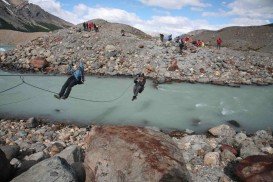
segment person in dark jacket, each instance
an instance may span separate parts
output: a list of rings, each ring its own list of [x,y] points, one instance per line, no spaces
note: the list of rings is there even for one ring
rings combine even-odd
[[[132,101],[136,99],[137,99],[138,92],[139,93],[143,93],[141,92],[145,89],[144,88],[146,81],[146,79],[144,75],[144,73],[140,73],[136,75],[138,76],[134,79],[134,81],[135,84],[133,90],[134,95],[132,99]]]
[[[84,82],[84,66],[82,62],[81,61],[77,69],[77,70],[74,71],[69,65],[68,72],[72,73],[72,76],[69,77],[62,87],[61,92],[60,90],[59,94],[54,94],[55,98],[60,99],[60,98],[63,99],[69,98],[68,97],[72,89],[72,87],[78,84],[83,84]]]
[[[87,29],[87,23],[85,22],[83,22],[83,27],[85,32]]]

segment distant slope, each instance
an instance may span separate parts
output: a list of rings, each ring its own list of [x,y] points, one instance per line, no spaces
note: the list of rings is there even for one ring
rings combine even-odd
[[[256,50],[254,51],[273,53],[273,24],[269,24],[269,25],[260,26],[238,27],[229,27],[221,29],[217,31],[201,30],[203,31],[196,31],[188,33],[188,35],[193,35],[194,39],[198,40],[199,39],[204,41],[208,45],[215,45],[216,43],[216,39],[219,35],[223,40],[223,46],[224,46],[237,50],[244,50],[242,51],[251,50]]]
[[[4,44],[15,45],[29,41],[33,40],[39,37],[41,37],[47,34],[46,32],[35,32],[31,33],[27,32],[22,32],[10,30],[0,30],[0,44]]]
[[[49,31],[63,28],[67,28],[71,26],[73,26],[74,25],[61,19],[55,16],[48,13],[38,6],[27,2],[28,1],[22,0],[0,0],[0,29],[5,29],[21,31],[28,32],[35,32],[42,31],[46,32]]]

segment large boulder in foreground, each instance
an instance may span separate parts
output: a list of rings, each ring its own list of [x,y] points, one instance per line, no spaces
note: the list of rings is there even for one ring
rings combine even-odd
[[[36,181],[43,182],[52,182],[50,181],[59,182],[65,182],[63,181],[72,182],[76,182],[78,181],[74,170],[65,160],[59,157],[53,157],[38,163],[25,172],[13,179],[12,182],[38,182]]]
[[[182,154],[177,146],[170,137],[162,133],[150,129],[132,126],[94,126],[86,138],[86,143],[88,147],[86,151],[85,163],[86,173],[86,181],[136,181],[186,181],[191,181],[188,173],[186,169]]]
[[[255,156],[250,156],[241,161],[240,162],[236,167],[235,170],[236,175],[243,181],[252,182],[272,182],[273,176],[273,155],[253,155]]]

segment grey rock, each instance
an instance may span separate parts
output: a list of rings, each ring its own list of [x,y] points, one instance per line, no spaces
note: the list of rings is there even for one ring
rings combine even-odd
[[[73,182],[77,182],[76,173],[72,167],[63,159],[59,157],[54,157],[49,159],[48,159],[38,163],[25,172],[13,179],[12,182],[37,182],[35,181],[44,182],[54,181],[57,182],[62,182],[66,181]]]
[[[244,158],[243,159],[249,156],[256,155],[262,155],[262,153],[260,149],[256,146],[252,140],[245,140],[242,144],[240,151],[240,157]]]
[[[66,148],[60,153],[55,156],[58,156],[65,159],[69,164],[71,164],[77,162],[83,162],[84,158],[82,149],[76,145],[72,145]]]
[[[30,161],[30,160],[39,162],[45,159],[51,157],[43,152],[37,152],[39,153],[35,153],[25,157],[24,159]]]
[[[39,124],[37,120],[35,119],[37,118],[31,117],[33,118],[29,118],[26,123],[27,128],[36,128]]]
[[[221,160],[227,162],[231,161],[236,159],[236,157],[232,152],[228,150],[223,150],[225,151],[221,152],[220,157],[221,155]]]
[[[30,148],[35,150],[35,152],[42,152],[46,147],[46,145],[40,142],[37,142],[32,144],[31,143]]]
[[[224,125],[217,126],[213,128],[209,129],[209,133],[210,133],[214,136],[230,137],[234,136],[236,133],[236,132],[233,128],[228,125],[222,124]]]
[[[244,140],[245,142],[246,137],[247,138],[246,134],[245,134],[241,132],[241,133],[236,134],[234,138],[236,139],[234,140],[238,143],[236,144],[241,144]]]
[[[19,155],[20,149],[20,147],[16,145],[9,145],[5,146],[0,146],[0,148],[4,153],[8,161],[10,161],[14,158],[15,158]]]
[[[21,167],[21,161],[16,158],[13,158],[10,162],[10,163],[14,168],[18,168]]]

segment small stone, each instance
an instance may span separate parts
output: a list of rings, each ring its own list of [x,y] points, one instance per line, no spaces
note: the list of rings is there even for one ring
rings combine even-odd
[[[26,160],[30,160],[39,162],[47,158],[48,158],[50,157],[43,152],[37,152],[39,153],[35,153],[25,157],[24,159]]]
[[[225,151],[221,152],[221,159],[222,161],[226,161],[227,162],[232,161],[236,159],[236,157],[233,153],[228,150],[223,150]]]
[[[53,156],[61,152],[64,148],[64,146],[58,142],[56,142],[51,146],[49,152],[50,150],[50,155]]]
[[[209,128],[209,133],[210,133],[214,136],[230,137],[233,137],[236,133],[236,131],[231,127],[227,125],[224,124],[210,129]]]
[[[218,152],[210,152],[206,154],[204,158],[204,164],[210,166],[215,166],[219,164],[219,160],[220,156]]]

